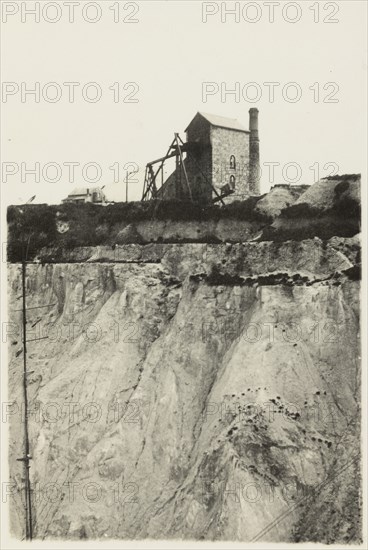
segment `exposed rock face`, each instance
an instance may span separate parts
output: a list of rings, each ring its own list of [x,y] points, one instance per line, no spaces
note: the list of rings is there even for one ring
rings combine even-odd
[[[333,239],[325,244],[317,239],[294,243],[246,243],[234,245],[166,245],[151,250],[159,263],[147,263],[122,257],[116,262],[105,263],[96,258],[90,263],[27,265],[28,307],[53,303],[48,309],[28,311],[28,338],[49,335],[48,339],[29,344],[29,382],[30,404],[31,476],[36,537],[117,538],[175,538],[247,541],[284,541],[358,542],[361,538],[359,453],[360,443],[359,281],[355,272],[359,245],[357,239]],[[18,297],[21,293],[20,265],[9,266],[9,284],[12,291],[9,309],[14,326],[10,338],[10,397],[16,402],[10,409],[10,476],[17,489],[12,496],[11,520],[13,532],[22,537],[23,517],[23,465],[14,459],[22,454],[21,391],[20,318]]]
[[[135,225],[134,224],[130,224],[127,226],[117,234],[116,242],[119,244],[129,244],[133,243],[142,244],[143,240],[140,234],[137,230]]]

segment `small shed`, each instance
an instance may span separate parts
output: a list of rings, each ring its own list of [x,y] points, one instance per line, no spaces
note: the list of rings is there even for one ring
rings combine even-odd
[[[106,197],[103,191],[100,187],[93,187],[91,188],[75,188],[66,198],[61,201],[64,203],[76,203],[74,204],[82,203],[105,204],[107,201]]]

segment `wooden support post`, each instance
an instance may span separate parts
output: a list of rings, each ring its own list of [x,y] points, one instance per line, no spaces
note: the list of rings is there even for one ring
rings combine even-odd
[[[185,165],[184,162],[182,153],[179,141],[179,134],[175,133],[175,138],[179,152],[181,163],[182,168],[183,166],[183,171],[185,176],[186,182],[188,188],[189,196],[192,203],[193,201],[193,199],[191,190]],[[181,168],[180,170],[180,175],[181,173]]]
[[[188,150],[188,156],[192,159],[207,182],[207,183],[210,183],[210,185],[214,191],[217,196],[217,200],[221,201],[223,205],[225,204],[220,195],[212,184],[211,182],[208,182],[208,178],[207,177],[201,169],[199,165],[193,155],[192,156]],[[182,140],[178,134],[178,137],[181,143],[184,144]]]
[[[160,165],[156,172],[154,174],[153,179],[154,185],[155,183],[157,176],[163,167],[165,162],[168,159],[166,158],[170,158],[170,150],[171,150],[174,143],[174,141],[173,141],[170,146],[165,156],[165,157],[162,158]]]
[[[147,177],[148,168],[146,165],[145,174],[143,187],[142,200],[141,198],[142,202],[145,198],[146,194],[147,182],[148,184]]]
[[[175,198],[180,200],[181,196],[180,177],[180,171],[179,158],[178,154],[176,154],[175,159]]]
[[[149,194],[149,193],[153,191],[153,199],[157,193],[156,179],[158,175],[163,168],[165,161],[178,153],[170,153],[170,152],[174,145],[176,139],[174,139],[169,148],[165,156],[152,162],[148,163],[146,169],[148,169],[150,175],[149,182],[142,196],[142,200],[146,200],[145,199]],[[158,162],[161,162],[156,172],[153,171],[152,165]]]
[[[24,419],[24,458],[23,456],[25,475],[25,502],[26,540],[32,540],[33,536],[32,513],[31,491],[30,480],[30,475],[29,471],[30,467],[29,463],[30,459],[29,436],[28,429],[28,406],[27,383],[27,346],[26,327],[27,323],[26,314],[26,258],[28,250],[29,239],[26,252],[23,243],[22,266],[22,313],[23,335],[23,387],[24,409],[25,418]]]

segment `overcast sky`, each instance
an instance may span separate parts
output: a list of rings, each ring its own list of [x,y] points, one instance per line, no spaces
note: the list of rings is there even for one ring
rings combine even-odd
[[[81,9],[85,1],[75,6],[74,23],[69,22],[71,9],[59,1],[60,13],[51,5],[36,23],[33,16],[21,13],[20,3],[8,2],[7,14],[17,7],[19,11],[9,16],[2,26],[2,79],[8,93],[2,104],[2,132],[3,204],[23,202],[36,193],[36,202],[58,203],[75,187],[90,187],[96,172],[92,165],[84,175],[82,169],[87,163],[99,164],[101,178],[96,185],[104,186],[109,199],[120,200],[125,199],[124,170],[132,170],[132,162],[139,166],[138,182],[130,182],[129,199],[141,198],[144,169],[148,161],[164,155],[176,131],[184,137],[184,130],[198,110],[235,118],[248,128],[248,109],[257,106],[260,112],[260,145],[262,168],[261,192],[266,192],[272,184],[296,179],[298,183],[314,183],[318,167],[321,178],[336,170],[340,173],[358,173],[364,168],[366,110],[366,1],[319,2],[320,12],[310,9],[316,3],[305,0],[289,7],[283,15],[290,20],[300,18],[294,23],[283,20],[280,6],[275,5],[274,22],[270,22],[270,6],[258,1],[258,13],[253,6],[240,13],[240,22],[220,10],[245,3],[185,1],[147,1],[134,3],[120,2],[119,22],[114,22],[118,3],[105,0],[99,3],[101,13],[92,5],[83,17]],[[102,92],[101,100],[90,104],[82,95],[82,88],[89,82],[96,82]],[[40,102],[36,103],[33,95],[21,98],[22,81],[30,89],[39,81],[41,90]],[[63,92],[60,100],[53,103],[45,100],[42,93],[52,100],[57,88],[44,86],[55,81]],[[36,184],[34,175],[24,172],[40,162],[40,182]],[[69,101],[69,88],[63,82],[77,82],[74,104]],[[267,166],[269,162],[281,163],[275,169],[273,182]],[[223,93],[237,86],[243,93],[238,97]],[[274,89],[274,101],[270,101],[270,87],[265,82],[280,83]],[[207,88],[214,94],[203,96],[203,82],[215,83]],[[73,183],[67,163],[76,163]],[[92,100],[96,89],[88,86],[85,90]],[[58,174],[48,163],[58,163],[62,172]],[[298,163],[302,169],[299,174],[293,166],[287,163]],[[60,178],[55,184],[43,178],[46,166],[46,179]],[[119,101],[114,103],[117,87],[119,82]],[[96,24],[85,21],[100,16]],[[300,101],[293,102],[296,93],[301,93]],[[53,23],[46,21],[60,16],[60,21]],[[36,2],[26,2],[30,9]],[[338,20],[328,24],[323,19]],[[251,102],[257,93],[259,101]]]

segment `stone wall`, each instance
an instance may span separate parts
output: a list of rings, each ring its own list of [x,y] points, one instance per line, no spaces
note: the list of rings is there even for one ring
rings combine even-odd
[[[211,136],[213,163],[212,181],[214,186],[219,193],[225,184],[230,184],[231,175],[235,177],[235,192],[224,200],[231,203],[235,200],[244,200],[250,196],[248,183],[249,167],[249,134],[244,132],[236,131],[223,128],[211,127]],[[236,163],[236,169],[230,169],[230,155],[234,155]]]

